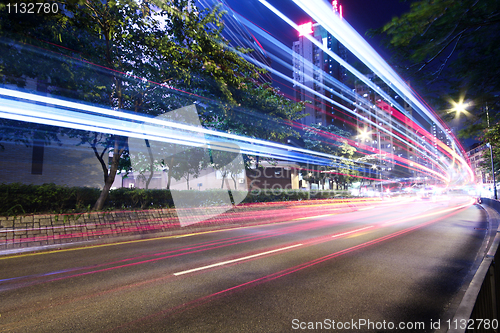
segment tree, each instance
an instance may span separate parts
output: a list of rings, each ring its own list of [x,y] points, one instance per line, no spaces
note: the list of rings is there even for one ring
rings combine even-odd
[[[227,178],[231,178],[233,182],[234,188],[237,191],[237,184],[236,179],[237,175],[242,173],[245,169],[245,163],[242,155],[240,154],[238,146],[229,144],[228,147],[233,149],[233,151],[229,151],[210,149],[209,152],[210,160],[210,164],[216,171],[220,172],[222,177],[221,188],[223,190],[225,183],[228,190],[230,189],[230,185],[226,184]]]
[[[69,1],[59,5],[59,12],[34,21],[27,17],[12,18],[8,16],[2,26],[2,35],[14,38],[18,43],[10,43],[8,50],[10,58],[4,56],[0,62],[7,70],[3,80],[23,85],[27,77],[47,81],[51,91],[63,96],[68,92],[79,92],[79,99],[122,110],[126,109],[144,113],[143,97],[149,85],[145,79],[158,79],[161,73],[155,60],[159,57],[154,51],[157,41],[162,38],[160,24],[149,15],[149,6],[130,1]],[[103,170],[104,184],[101,194],[94,207],[97,210],[102,208],[115,178],[121,159],[127,148],[127,138],[121,136],[69,130],[61,132],[70,136],[80,138],[80,144],[86,144],[91,147]],[[32,43],[46,47],[45,52],[36,53],[28,58],[19,43]],[[16,55],[28,65],[10,68]],[[65,46],[57,48],[57,53],[50,52],[56,44]],[[134,76],[141,76],[144,80],[129,80]],[[108,152],[112,152],[112,161],[108,164]],[[42,53],[41,60],[35,57]],[[67,58],[61,55],[72,56]]]
[[[497,125],[492,126],[489,130],[485,132],[484,137],[484,144],[490,143],[492,147],[494,168],[497,173],[500,168],[500,123],[495,124]],[[491,158],[489,149],[485,149],[483,152],[483,156],[484,160],[483,165],[480,166],[489,173],[491,173]]]
[[[107,0],[74,0],[58,4],[63,10],[39,20],[30,21],[26,16],[12,17],[5,14],[5,7],[0,7],[2,19],[0,34],[20,42],[41,47],[46,51],[40,59],[32,55],[33,62],[25,67],[17,59],[23,59],[23,49],[18,43],[8,42],[8,51],[0,57],[0,79],[22,85],[29,78],[48,81],[52,93],[77,97],[81,100],[117,109],[155,116],[194,103],[202,97],[210,105],[203,118],[203,124],[220,130],[258,136],[263,132],[252,131],[255,127],[253,123],[240,123],[235,121],[241,104],[253,100],[255,106],[260,104],[266,106],[259,109],[271,117],[278,117],[285,120],[293,120],[301,109],[300,105],[286,100],[276,91],[268,87],[261,87],[255,79],[262,70],[246,61],[236,53],[227,49],[228,42],[221,37],[223,12],[217,8],[200,12],[186,0],[119,1]],[[89,146],[100,163],[103,173],[104,183],[101,195],[93,208],[97,210],[102,208],[128,148],[128,138],[116,135],[77,131],[62,131],[67,135],[80,138],[80,144]],[[157,162],[149,156],[149,180]],[[270,131],[263,139],[283,136]],[[257,94],[270,101],[254,101]],[[169,168],[169,175],[174,171],[167,160],[162,160]]]
[[[355,169],[356,165],[353,159],[355,158],[356,148],[348,144],[346,139],[340,147],[339,156],[344,158],[342,163],[338,170],[339,174],[337,180],[337,184],[342,184],[343,190],[347,190],[348,186],[355,178],[354,176],[359,174]]]
[[[353,160],[355,156],[356,149],[349,145],[346,138],[351,136],[350,132],[341,129],[333,125],[324,126],[318,125],[314,125],[309,128],[307,128],[304,137],[305,148],[325,153],[339,157],[339,159],[332,159],[331,165],[322,171],[332,171],[335,173],[324,172],[320,172],[320,167],[316,173],[306,169],[303,174],[306,180],[309,179],[313,181],[316,179],[323,182],[332,177],[337,185],[337,190],[341,185],[345,190],[348,183],[352,181],[352,176],[358,173],[354,170],[355,164]]]
[[[209,153],[205,147],[192,147],[183,149],[182,148],[183,152],[178,154],[173,158],[176,163],[175,167],[172,168],[173,172],[172,175],[176,180],[180,180],[182,178],[186,179],[186,186],[188,190],[191,189],[189,181],[191,177],[197,178],[199,175],[201,170],[205,169],[210,163],[209,158]]]
[[[396,52],[396,61],[407,65],[404,73],[420,81],[422,91],[427,87],[427,96],[435,101],[441,110],[450,109],[443,97],[448,96],[457,101],[467,92],[467,98],[474,100],[475,107],[472,111],[477,115],[475,125],[461,135],[472,136],[481,135],[481,131],[485,128],[485,105],[489,107],[489,114],[493,123],[498,117],[499,102],[497,97],[500,90],[500,3],[496,0],[437,0],[431,1],[425,0],[412,3],[410,12],[394,18],[382,28],[370,33],[375,34],[385,34],[390,39],[390,44]],[[450,120],[450,115],[443,111],[443,118]]]

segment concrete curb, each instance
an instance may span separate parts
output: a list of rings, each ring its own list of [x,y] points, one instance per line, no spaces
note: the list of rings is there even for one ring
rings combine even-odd
[[[455,327],[448,327],[446,332],[453,333],[463,333],[467,331],[467,325],[461,325],[467,323],[471,317],[480,292],[487,275],[491,271],[500,242],[500,225],[495,232],[494,239],[476,271],[459,305],[451,322]],[[498,212],[498,208],[493,207],[489,201],[489,199],[483,199],[483,204],[487,204],[492,209]],[[486,209],[489,221],[491,217]]]

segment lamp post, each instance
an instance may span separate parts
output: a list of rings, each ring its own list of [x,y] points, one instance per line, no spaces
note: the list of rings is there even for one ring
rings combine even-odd
[[[452,112],[456,112],[456,117],[459,118],[460,114],[463,113],[467,114],[468,112],[466,109],[466,107],[471,105],[471,103],[463,103],[463,100],[457,103],[453,102],[453,107],[451,110]],[[494,199],[497,200],[498,198],[497,194],[494,164],[492,147],[491,143],[487,143],[487,148],[488,146],[490,150],[491,168],[492,175],[493,181],[493,185]],[[487,124],[488,130],[490,126],[490,124],[488,107],[486,104],[485,110],[486,110]]]
[[[381,142],[381,136],[379,131],[377,131],[378,140],[378,144],[379,162],[379,171],[378,169],[379,175],[380,194],[381,198],[383,195],[382,176],[382,161]]]
[[[496,200],[498,199],[497,194],[496,183],[496,179],[495,174],[493,157],[492,146],[490,143],[487,143],[487,147],[488,146],[490,150],[491,166],[492,175],[493,181],[493,185],[494,199]]]
[[[496,180],[494,167],[493,154],[492,147],[491,143],[487,143],[488,148],[489,146],[490,152],[491,166],[493,182],[494,199],[496,200],[499,198],[497,197]],[[489,130],[490,125],[489,112],[487,104],[486,106],[487,126]]]

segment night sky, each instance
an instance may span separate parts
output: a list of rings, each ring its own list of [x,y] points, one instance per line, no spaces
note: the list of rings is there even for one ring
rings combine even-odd
[[[352,26],[380,53],[385,57],[389,54],[384,48],[380,47],[380,41],[367,38],[365,34],[367,30],[381,27],[395,16],[398,16],[409,10],[410,6],[409,2],[402,2],[399,0],[341,0],[339,1],[343,8],[343,15],[347,22]],[[225,3],[229,5],[233,10],[272,34],[286,45],[292,46],[293,41],[297,39],[297,34],[288,24],[284,22],[269,10],[257,0],[225,0]],[[309,21],[309,17],[290,0],[269,0],[267,1],[285,14],[295,22],[299,24],[304,23]]]

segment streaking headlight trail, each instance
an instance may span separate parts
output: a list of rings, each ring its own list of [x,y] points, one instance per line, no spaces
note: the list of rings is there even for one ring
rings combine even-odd
[[[87,131],[91,131],[170,143],[174,143],[194,147],[208,147],[219,150],[233,151],[236,143],[240,148],[242,153],[282,159],[290,161],[328,165],[332,165],[332,159],[341,164],[345,158],[318,152],[285,145],[212,130],[200,127],[112,110],[83,104],[6,89],[0,87],[0,117],[7,119],[29,122]]]

